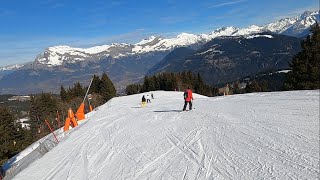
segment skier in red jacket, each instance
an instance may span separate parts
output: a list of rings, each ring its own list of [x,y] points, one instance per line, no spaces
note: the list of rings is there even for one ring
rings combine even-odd
[[[184,93],[184,98],[185,102],[184,104],[183,111],[185,111],[188,103],[189,103],[189,110],[192,110],[192,103],[193,97],[192,92],[189,86]]]

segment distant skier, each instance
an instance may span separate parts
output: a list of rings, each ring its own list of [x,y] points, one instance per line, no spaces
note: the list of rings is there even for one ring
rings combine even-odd
[[[146,99],[144,95],[143,94],[142,99],[141,106],[144,107],[146,106]]]
[[[154,99],[153,93],[151,93],[151,98]]]
[[[193,97],[192,92],[189,86],[184,93],[184,98],[185,102],[184,104],[183,111],[186,111],[187,104],[189,103],[189,110],[192,110],[192,103]]]
[[[150,95],[148,93],[146,96],[147,103],[151,103]]]

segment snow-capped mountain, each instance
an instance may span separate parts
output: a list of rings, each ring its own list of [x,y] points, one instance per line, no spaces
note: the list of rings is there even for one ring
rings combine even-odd
[[[68,46],[56,46],[47,48],[44,53],[40,55],[35,59],[34,64],[37,65],[41,64],[49,66],[49,67],[62,65],[68,63],[73,63],[88,60],[99,60],[104,58],[109,57],[113,59],[118,59],[124,57],[152,52],[161,51],[169,51],[177,47],[182,46],[188,46],[193,45],[199,43],[203,44],[210,39],[205,35],[197,35],[185,33],[180,33],[177,37],[165,39],[161,37],[152,36],[139,42],[135,44],[124,44],[126,43],[107,45],[98,46],[87,48],[75,48]]]
[[[99,60],[102,58],[110,56],[110,57],[115,58],[115,59],[123,56],[123,54],[130,54],[131,48],[132,45],[127,44],[123,43],[119,44],[115,43],[110,45],[106,45],[96,46],[88,48],[75,48],[68,46],[55,46],[47,48],[44,53],[38,56],[35,61],[34,64],[44,64],[50,67],[51,66],[57,66],[62,65],[66,63],[73,63],[81,61],[90,60]]]
[[[225,27],[215,30],[208,34],[196,34],[182,33],[172,38],[165,38],[152,36],[135,44],[127,44],[123,43],[119,44],[104,45],[87,48],[75,48],[68,46],[56,46],[47,48],[44,53],[38,56],[33,64],[40,64],[49,66],[49,67],[62,65],[66,63],[73,63],[88,60],[99,60],[105,57],[109,57],[116,59],[127,56],[158,51],[169,51],[177,47],[186,46],[191,46],[197,44],[203,44],[217,37],[224,36],[244,36],[267,31],[279,34],[282,34],[294,36],[302,36],[308,34],[308,28],[319,20],[319,11],[314,12],[306,11],[302,15],[290,18],[286,18],[263,26],[259,26],[253,25],[246,28]]]
[[[319,14],[320,11],[310,12],[311,11],[307,11],[302,14],[302,15],[290,18],[288,18],[282,19],[276,22],[268,24],[264,28],[272,32],[288,35],[295,36],[304,36],[308,34],[307,29],[312,25],[320,21]]]
[[[6,66],[4,67],[0,67],[0,80],[1,78],[1,77],[11,73],[15,71],[20,69],[20,68],[24,66],[24,65],[15,64],[13,65]]]
[[[215,38],[207,43],[197,50],[195,50],[185,47],[176,48],[176,49],[172,51],[157,64],[148,71],[147,76],[163,72],[181,72],[185,71],[200,72],[206,83],[215,84],[222,84],[236,80],[237,78],[256,74],[262,71],[267,71],[271,69],[283,69],[290,68],[289,64],[292,60],[293,56],[301,50],[299,38],[278,34],[263,32],[265,33],[254,34],[243,36],[225,36]]]
[[[13,65],[6,66],[4,67],[0,67],[0,71],[9,71],[16,70],[22,67],[23,66],[25,65],[15,64]]]

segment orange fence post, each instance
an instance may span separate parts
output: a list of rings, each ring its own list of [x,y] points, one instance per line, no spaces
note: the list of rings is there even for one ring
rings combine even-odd
[[[76,113],[76,116],[78,120],[82,120],[85,119],[84,108],[85,104],[83,103],[82,102],[78,109]]]
[[[70,118],[68,118],[70,117],[66,118],[64,129],[64,132],[68,131],[70,127]]]
[[[48,127],[54,136],[57,142],[58,144],[59,142],[51,127],[48,121],[46,119],[45,121]]]
[[[73,112],[71,108],[69,108],[68,113],[68,118],[66,118],[66,120],[64,128],[64,132],[69,130],[70,126],[70,122],[73,128],[74,127],[78,126],[78,124],[76,120]]]

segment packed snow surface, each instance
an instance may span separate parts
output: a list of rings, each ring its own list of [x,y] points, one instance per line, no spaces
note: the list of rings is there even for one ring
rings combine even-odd
[[[141,94],[115,98],[99,108],[79,127],[72,130],[68,137],[57,146],[17,175],[15,179],[143,179],[318,179],[319,171],[319,90],[315,91],[304,91],[257,93],[210,98],[194,94],[193,111],[181,112],[183,104],[183,92],[167,92],[159,91],[153,92],[155,99],[144,108],[140,107]]]

